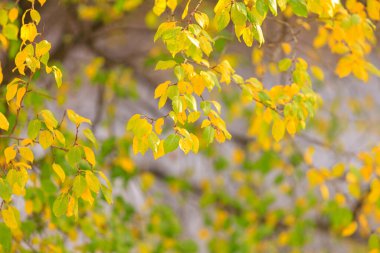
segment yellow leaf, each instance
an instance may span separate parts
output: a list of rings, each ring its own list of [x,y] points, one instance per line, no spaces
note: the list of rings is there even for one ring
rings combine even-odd
[[[177,4],[177,0],[167,0],[167,5],[171,10],[173,13],[176,8],[178,3]]]
[[[281,45],[283,52],[287,55],[289,55],[291,53],[292,49],[291,45],[288,43],[281,43]]]
[[[152,187],[155,182],[155,178],[152,174],[148,172],[144,172],[141,176],[141,187],[144,191],[148,190]]]
[[[307,178],[311,186],[314,187],[314,186],[322,184],[325,180],[325,179],[322,173],[316,169],[309,169],[311,170],[307,171]]]
[[[42,7],[45,3],[47,1],[45,0],[38,0],[38,1]]]
[[[16,99],[16,104],[17,108],[21,108],[21,103],[25,94],[26,94],[26,89],[27,88],[23,87],[19,89],[18,88]]]
[[[64,180],[65,182],[65,177],[66,177],[65,173],[61,166],[59,164],[55,164],[55,162],[52,166],[52,167],[54,171],[58,176],[63,184]]]
[[[7,87],[6,98],[7,102],[8,102],[13,99],[16,95],[18,87],[18,83],[10,83],[12,84],[8,84]]]
[[[70,120],[71,121],[76,124],[77,128],[80,124],[84,123],[87,123],[91,125],[92,124],[91,120],[90,120],[79,115],[72,110],[71,109],[67,109],[67,113],[68,117]]]
[[[198,153],[199,149],[199,141],[198,137],[191,133],[190,136],[192,140],[192,151],[196,154]]]
[[[207,120],[203,120],[201,127],[202,128],[204,128],[210,125],[212,123],[210,121],[206,119]]]
[[[203,77],[199,75],[197,75],[191,79],[191,82],[193,86],[194,92],[199,96],[201,96],[206,86],[205,81]]]
[[[13,229],[19,228],[18,227],[19,214],[16,208],[9,206],[8,208],[4,209],[1,212],[4,223],[10,228]]]
[[[354,66],[352,60],[349,59],[351,58],[345,57],[343,59],[342,57],[339,61],[335,71],[337,75],[341,78],[348,76],[352,71]]]
[[[39,137],[39,142],[43,149],[47,149],[48,148],[53,144],[54,140],[52,134],[47,130],[43,130],[45,131],[41,131]]]
[[[26,200],[25,203],[25,211],[27,215],[30,215],[33,211],[33,201],[31,200]]]
[[[327,184],[322,184],[320,187],[320,191],[323,199],[326,200],[330,199],[329,198],[329,190],[327,186],[325,185]]]
[[[337,163],[332,169],[332,173],[333,177],[340,177],[344,174],[345,170],[345,165],[342,163]]]
[[[166,0],[155,0],[155,3],[153,9],[154,15],[155,13],[158,17],[159,16],[165,11],[166,7]]]
[[[85,146],[83,146],[84,151],[86,160],[92,165],[90,166],[95,166],[96,162],[95,155],[92,149],[89,148]]]
[[[7,119],[1,111],[0,114],[0,129],[2,129],[6,131],[8,131],[9,127],[9,123]]]
[[[161,157],[165,155],[164,145],[164,141],[160,141],[160,144],[158,146],[157,151],[153,153],[154,157],[155,161],[156,160]]]
[[[9,147],[8,147],[4,150],[5,160],[6,158],[6,163],[10,163],[10,161],[11,161],[16,157],[17,153],[14,148],[14,145],[13,145]]]
[[[278,142],[284,137],[285,131],[285,126],[284,121],[280,119],[276,119],[273,124],[272,129],[272,134],[277,143]]]
[[[191,112],[188,117],[188,122],[191,123],[192,123],[198,120],[200,116],[200,112],[196,111],[197,112]]]
[[[0,84],[1,84],[3,80],[3,76],[1,63],[0,61]],[[1,37],[0,36],[0,38],[1,38]]]
[[[8,16],[11,22],[13,22],[17,19],[18,15],[18,10],[17,8],[13,8],[9,11]]]
[[[89,202],[92,207],[94,200],[94,199],[91,192],[89,188],[87,187],[82,194],[81,197],[83,200]]]
[[[184,19],[188,14],[189,5],[191,1],[192,0],[188,0],[188,1],[184,10],[182,14],[182,19]]]
[[[306,164],[311,165],[313,162],[313,155],[315,151],[314,147],[311,146],[310,148],[309,146],[304,154],[304,160]]]
[[[163,96],[164,93],[165,95],[169,84],[171,83],[170,81],[166,81],[166,82],[159,84],[155,90],[155,93],[154,98],[156,99],[162,96]]]
[[[34,154],[33,153],[29,148],[25,147],[22,147],[18,148],[19,152],[21,156],[21,157],[30,162],[33,162],[34,158]]]
[[[353,221],[354,222],[351,222],[348,226],[344,228],[342,232],[342,236],[345,237],[351,236],[356,231],[358,226],[357,227],[357,222]]]
[[[66,216],[69,217],[73,216],[74,215],[74,211],[76,204],[76,198],[72,196],[70,196],[69,199],[68,205],[67,207]]]
[[[292,119],[288,121],[286,127],[287,131],[290,135],[294,135],[295,134],[297,129],[296,125],[295,120]]]
[[[376,21],[380,20],[380,1],[378,0],[367,0],[367,7],[368,15],[372,20],[376,20]]]
[[[157,134],[161,134],[162,132],[162,127],[164,123],[164,118],[160,118],[156,120],[155,125],[155,130]]]
[[[42,110],[40,113],[41,117],[42,117],[47,128],[52,131],[58,126],[58,122],[55,118],[52,112],[48,110]]]
[[[37,29],[35,24],[33,23],[30,23],[23,25],[21,28],[20,36],[22,40],[25,43],[27,41],[33,42],[35,38],[38,34],[37,33]]]
[[[324,80],[324,71],[323,73],[322,69],[317,66],[311,66],[311,71],[314,76],[317,80],[322,81]]]

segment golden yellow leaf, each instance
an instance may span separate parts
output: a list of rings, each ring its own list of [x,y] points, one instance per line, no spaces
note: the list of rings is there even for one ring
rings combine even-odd
[[[188,14],[189,5],[191,1],[192,0],[188,0],[188,1],[184,10],[182,14],[182,19],[186,19],[185,18]]]
[[[1,84],[3,80],[3,76],[1,62],[0,63],[0,84]],[[1,39],[0,41],[1,43]]]
[[[76,198],[72,196],[70,196],[69,199],[68,205],[67,207],[66,216],[69,217],[73,216],[74,215],[74,211],[76,203]]]
[[[17,19],[18,15],[18,10],[17,8],[13,8],[9,11],[8,16],[11,22],[13,22]]]
[[[171,82],[170,81],[166,81],[166,82],[159,84],[155,90],[154,98],[156,99],[162,96],[166,93],[168,86]]]
[[[288,121],[286,127],[287,131],[290,135],[294,135],[295,134],[297,129],[296,125],[295,120],[292,119]]]
[[[27,41],[33,42],[36,36],[38,35],[36,25],[33,23],[30,23],[23,25],[21,28],[20,36],[22,40],[25,43]]]
[[[77,114],[77,113],[70,109],[67,109],[67,113],[69,120],[76,124],[77,128],[80,124],[84,123],[87,123],[91,125],[92,124],[91,120],[88,119]]]
[[[94,197],[93,197],[91,192],[89,188],[87,186],[86,188],[82,194],[81,197],[83,200],[89,202],[89,203],[92,207],[94,201]]]
[[[8,102],[13,99],[16,95],[18,88],[18,83],[10,83],[12,84],[8,84],[7,87],[6,98],[7,102]]]
[[[92,149],[89,148],[85,146],[83,146],[83,148],[85,155],[86,160],[92,165],[90,166],[95,166],[96,162],[95,155]]]
[[[14,150],[14,145],[13,145],[9,147],[8,147],[4,150],[5,160],[6,158],[6,163],[10,163],[10,161],[11,161],[16,157],[17,153],[15,149]]]
[[[7,119],[1,111],[0,114],[0,129],[2,129],[6,131],[8,131],[9,127],[9,123]]]
[[[372,20],[376,20],[376,21],[380,20],[380,1],[378,0],[367,0],[367,7],[368,15]]]
[[[284,43],[286,42],[282,43],[281,42],[281,47],[283,51],[286,55],[289,55],[291,53],[292,49],[291,45],[288,43]]]
[[[27,215],[28,215],[32,214],[33,210],[33,201],[31,200],[26,200],[25,203],[25,211]]]
[[[55,162],[52,166],[52,167],[54,171],[58,176],[63,184],[64,180],[65,182],[65,177],[66,177],[65,173],[61,166],[59,164],[55,164]]]
[[[357,227],[357,222],[353,221],[354,222],[351,222],[348,226],[344,228],[342,232],[342,236],[345,237],[351,236],[356,231],[358,226]]]
[[[173,13],[176,8],[178,3],[177,4],[177,0],[167,0],[167,5]]]
[[[29,148],[25,147],[22,147],[18,148],[19,152],[21,156],[21,157],[30,162],[33,162],[34,158],[34,154],[33,153]]]
[[[39,142],[43,149],[47,149],[48,148],[52,145],[54,141],[53,136],[48,130],[43,130],[45,131],[41,131],[39,137]]]
[[[278,118],[278,119],[275,120],[272,127],[272,134],[275,140],[278,142],[284,137],[285,131],[285,125],[283,120]]]
[[[156,120],[155,125],[155,130],[157,134],[161,134],[162,132],[162,127],[164,123],[164,118],[160,118]]]
[[[18,228],[19,213],[18,213],[17,209],[11,206],[7,207],[9,208],[5,208],[1,211],[2,217],[4,222],[9,228],[14,229]]]
[[[17,108],[21,108],[21,103],[26,93],[26,89],[27,88],[23,87],[19,89],[18,88],[16,99],[16,104]]]

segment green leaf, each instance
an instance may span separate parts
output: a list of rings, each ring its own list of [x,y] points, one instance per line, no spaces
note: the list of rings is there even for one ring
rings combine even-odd
[[[217,30],[220,31],[227,27],[230,21],[230,15],[228,10],[225,10],[221,12],[216,14],[214,20],[217,26]]]
[[[171,152],[177,149],[179,145],[180,136],[179,136],[175,134],[171,134],[165,139],[164,144],[164,150],[166,154]]]
[[[0,180],[0,198],[7,202],[9,202],[11,200],[12,194],[12,189],[8,182],[9,181],[3,180],[1,177]]]
[[[211,126],[209,126],[205,128],[203,132],[203,138],[206,142],[208,144],[212,143],[215,135],[215,129]]]
[[[289,3],[293,11],[297,16],[305,17],[309,16],[308,15],[306,4],[304,0],[289,0]]]
[[[64,194],[66,195],[61,195],[54,201],[53,206],[53,212],[55,215],[55,216],[59,217],[65,214],[66,213],[69,201],[69,199],[68,195]]]
[[[281,60],[278,63],[278,65],[279,71],[284,72],[288,70],[292,65],[292,60],[288,58],[285,58]]]
[[[102,192],[104,197],[108,204],[112,204],[113,203],[112,198],[112,190],[108,188],[103,185],[101,185],[101,192]]]
[[[202,101],[200,104],[200,106],[204,113],[205,114],[207,115],[210,111],[211,109],[211,103],[208,101]]]
[[[155,69],[156,70],[164,70],[172,68],[177,65],[177,62],[173,60],[170,60],[166,61],[159,61],[156,66]]]
[[[84,131],[83,129],[83,133],[88,140],[94,144],[97,149],[97,147],[98,146],[96,138],[93,133],[91,129],[87,128]]]
[[[30,121],[28,125],[28,132],[27,130],[28,136],[29,138],[33,139],[37,138],[38,135],[41,128],[41,121],[37,119]]]
[[[269,8],[273,15],[276,16],[277,16],[277,4],[276,0],[268,0],[268,2]]]
[[[245,4],[242,2],[234,2],[231,9],[231,16],[232,22],[236,25],[242,26],[246,24],[247,18],[247,10]]]
[[[9,23],[3,28],[3,33],[6,38],[12,40],[17,40],[18,38],[18,33],[19,29],[16,25]]]
[[[0,243],[1,247],[4,252],[7,253],[11,252],[11,248],[12,236],[11,231],[4,223],[0,223],[0,239],[1,237]]]
[[[74,166],[82,160],[82,150],[79,146],[75,146],[67,152],[66,157],[67,160],[70,165],[74,167]]]

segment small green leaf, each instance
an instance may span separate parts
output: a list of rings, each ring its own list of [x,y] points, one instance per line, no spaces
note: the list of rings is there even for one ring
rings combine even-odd
[[[38,138],[37,137],[41,128],[41,121],[37,119],[30,121],[28,125],[28,137],[32,139]]]
[[[69,197],[66,195],[61,195],[54,201],[53,206],[53,211],[55,215],[55,216],[59,217],[65,214],[66,213],[69,201]]]
[[[166,154],[171,152],[177,149],[179,144],[180,137],[179,136],[175,134],[171,134],[165,139],[164,144],[164,150]]]

